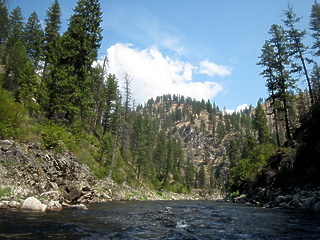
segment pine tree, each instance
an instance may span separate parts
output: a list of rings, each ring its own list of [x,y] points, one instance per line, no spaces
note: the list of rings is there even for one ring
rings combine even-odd
[[[132,78],[127,74],[125,74],[124,79],[124,108],[124,112],[123,114],[124,122],[122,130],[122,153],[125,157],[126,156],[129,150],[130,140],[129,135],[130,137],[131,125],[131,117],[130,117],[132,109],[132,92],[131,88]]]
[[[9,58],[6,66],[9,71],[10,69],[10,74],[7,78],[7,85],[9,90],[13,92],[16,101],[23,103],[24,106],[29,106],[35,96],[36,87],[37,83],[36,84],[35,68],[31,62],[28,58],[27,52],[24,43],[18,42],[13,45],[11,49]]]
[[[315,63],[312,70],[311,75],[311,80],[313,91],[315,94],[315,98],[318,102],[320,99],[320,66],[316,63]]]
[[[14,45],[15,44],[18,42],[23,42],[24,21],[24,20],[21,8],[19,7],[17,7],[11,11],[9,18],[9,34],[7,44],[6,42],[7,51],[10,51]]]
[[[312,48],[315,50],[314,55],[316,56],[320,56],[320,4],[315,0],[313,5],[312,6],[310,17],[310,27],[309,27],[312,32],[311,36],[314,38],[314,42]]]
[[[167,151],[169,146],[167,143],[166,135],[164,131],[161,131],[158,136],[154,152],[154,158],[153,156],[155,168],[157,176],[157,179],[161,182],[165,181],[166,174],[167,170]]]
[[[201,165],[200,170],[199,168],[198,179],[198,184],[199,188],[204,189],[206,186],[206,171],[204,165]]]
[[[219,141],[222,141],[224,138],[226,134],[226,131],[225,124],[224,124],[222,119],[220,117],[220,121],[219,119],[216,129],[216,131],[215,131],[217,135]]]
[[[265,112],[263,109],[262,105],[259,101],[253,117],[253,123],[252,121],[253,127],[257,132],[259,145],[260,144],[263,144],[268,142],[269,138],[268,126],[267,125],[267,120]]]
[[[273,106],[278,112],[284,114],[284,121],[286,133],[286,137],[288,140],[292,140],[290,123],[289,116],[289,104],[292,97],[291,91],[296,88],[296,79],[292,78],[292,72],[290,68],[292,63],[290,56],[290,52],[288,48],[288,41],[284,29],[280,26],[275,24],[271,26],[269,33],[271,35],[271,39],[264,44],[262,51],[261,60],[258,64],[267,67],[262,73],[267,79],[267,86],[269,91],[272,95],[274,105]]]
[[[185,180],[187,187],[188,190],[190,190],[195,187],[195,174],[196,172],[195,167],[192,162],[188,159],[185,171]]]
[[[49,63],[53,63],[54,56],[52,53],[54,50],[56,42],[58,37],[60,37],[61,23],[61,14],[62,16],[60,5],[58,1],[59,0],[55,0],[52,4],[48,9],[46,13],[44,35],[45,33],[44,40],[44,48],[43,50],[45,58],[44,61],[45,61],[44,66],[44,75],[45,77],[46,68]]]
[[[117,128],[117,124],[116,123],[119,117],[119,113],[120,95],[119,91],[118,80],[114,74],[109,74],[107,78],[105,89],[105,97],[104,95],[105,106],[103,120],[103,136],[106,132],[110,131],[114,133],[115,132]]]
[[[128,122],[128,116],[131,108],[132,94],[131,89],[132,77],[128,76],[130,75],[126,73],[124,77],[124,118],[125,122]]]
[[[54,85],[52,87],[58,90],[51,100],[58,102],[57,111],[64,115],[62,117],[70,124],[78,120],[85,121],[92,105],[92,99],[90,95],[92,83],[92,78],[88,77],[92,67],[92,63],[96,60],[98,51],[102,38],[100,25],[102,21],[99,0],[79,0],[69,23],[68,29],[61,38],[61,44],[59,49],[59,42],[55,44],[59,50],[56,55],[56,60],[52,69],[53,73],[50,73],[51,77],[51,81]]]
[[[8,40],[6,44],[7,59],[5,64],[6,68],[6,73],[5,77],[4,86],[8,90],[13,92],[16,99],[18,96],[19,80],[19,76],[21,72],[20,66],[25,62],[25,58],[24,54],[25,50],[25,45],[23,39],[23,34],[24,24],[23,20],[22,11],[20,7],[16,7],[18,8],[13,9],[10,14],[9,21],[9,29],[10,29],[9,33]]]
[[[79,88],[87,89],[86,82],[86,74],[91,68],[92,63],[96,60],[99,48],[101,43],[102,37],[102,30],[100,25],[102,21],[102,13],[100,8],[100,4],[98,0],[79,0],[72,16],[67,30],[64,35],[64,46],[68,52],[68,56],[65,59],[70,66],[73,67],[73,74],[77,77]]]
[[[286,31],[289,42],[288,46],[289,46],[290,55],[292,55],[292,56],[300,61],[301,65],[299,63],[296,67],[298,71],[302,70],[306,79],[310,98],[311,104],[313,104],[314,100],[313,93],[309,76],[306,63],[307,63],[305,55],[308,49],[305,45],[304,46],[303,40],[306,34],[306,31],[297,29],[296,24],[300,23],[301,17],[297,17],[293,10],[293,7],[289,4],[287,10],[284,11],[286,17],[283,21],[288,30]]]
[[[276,135],[277,144],[280,148],[280,141],[278,121],[279,121],[278,114],[277,99],[276,90],[277,92],[276,83],[276,78],[273,67],[274,65],[275,53],[269,41],[265,41],[265,42],[261,50],[263,52],[262,53],[259,58],[262,59],[257,64],[265,67],[265,70],[264,70],[259,74],[266,78],[266,86],[269,92],[269,100],[271,100],[271,104],[272,112],[267,114],[273,114],[274,118],[275,131]]]
[[[40,60],[42,60],[42,51],[43,47],[44,33],[41,27],[40,21],[36,12],[33,12],[28,19],[24,30],[24,36],[26,45],[27,53],[36,68],[40,68]]]
[[[0,3],[0,17],[1,15],[0,22],[0,44],[2,44],[6,42],[8,37],[9,31],[9,17],[8,10],[3,0],[1,0]]]

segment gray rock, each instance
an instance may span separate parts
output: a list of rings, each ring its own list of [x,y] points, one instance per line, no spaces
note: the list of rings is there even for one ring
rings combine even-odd
[[[280,205],[282,203],[290,203],[288,202],[292,201],[292,197],[290,195],[282,196],[281,195],[279,196],[274,200],[273,204],[276,206]]]
[[[72,202],[76,201],[79,197],[83,195],[82,191],[81,191],[77,189],[72,189],[70,193],[68,195],[68,199]]]
[[[13,158],[14,160],[14,155],[11,150],[7,150],[9,151],[6,151],[6,154],[7,158],[12,160]]]
[[[320,212],[320,201],[318,202],[314,205],[314,210],[318,212]]]
[[[62,205],[57,201],[50,201],[48,205],[47,206],[47,211],[61,211],[62,209]]]
[[[72,205],[67,204],[63,204],[63,206],[69,209],[76,210],[88,210],[88,209],[84,204]]]
[[[7,203],[3,202],[0,202],[0,209],[6,209],[8,207]]]
[[[1,149],[5,151],[8,151],[12,146],[13,148],[13,142],[12,142],[8,140],[4,140],[3,142],[2,140],[2,144]]]
[[[249,201],[249,199],[244,195],[240,195],[239,197],[235,198],[234,197],[234,202],[239,203],[248,203]]]
[[[17,208],[21,207],[21,204],[19,202],[15,201],[11,201],[8,203],[8,207],[13,208]]]
[[[284,208],[284,209],[289,208],[287,204],[284,202],[283,202],[279,204],[279,207]]]
[[[305,210],[309,210],[313,209],[313,200],[310,196],[310,198],[304,198],[300,200],[300,205],[301,209]]]
[[[45,192],[40,195],[42,197],[47,199],[51,201],[59,201],[61,197],[61,194],[57,191],[47,191],[49,192]]]
[[[33,197],[30,197],[28,198],[24,201],[21,209],[24,210],[43,211],[46,211],[47,205],[42,204],[39,200]]]

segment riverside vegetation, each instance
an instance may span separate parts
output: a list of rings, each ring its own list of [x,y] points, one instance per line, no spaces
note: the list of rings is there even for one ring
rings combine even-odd
[[[251,106],[239,112],[227,113],[209,100],[198,101],[190,97],[166,94],[150,99],[147,103],[135,106],[131,90],[132,77],[127,73],[123,80],[124,86],[119,86],[119,79],[114,74],[106,74],[108,60],[106,56],[103,65],[95,64],[102,39],[102,14],[98,0],[79,0],[69,21],[67,30],[61,34],[61,11],[59,2],[55,0],[47,11],[43,29],[35,11],[25,22],[21,8],[17,7],[9,13],[5,0],[0,0],[1,21],[0,26],[0,135],[1,141],[0,148],[0,196],[3,200],[3,205],[19,205],[19,200],[34,196],[40,198],[49,205],[51,200],[60,203],[80,203],[94,201],[108,201],[112,199],[166,199],[192,198],[191,193],[198,193],[206,198],[232,197],[239,201],[264,202],[271,206],[294,207],[307,209],[318,208],[320,197],[318,175],[320,171],[319,155],[320,147],[320,73],[317,58],[320,54],[320,5],[315,1],[311,9],[310,22],[310,33],[314,40],[310,49],[303,42],[307,32],[296,27],[300,19],[296,16],[291,5],[285,10],[283,25],[272,25],[269,31],[270,39],[264,42],[258,64],[263,68],[261,74],[266,80],[266,86],[269,92],[269,99],[259,99],[256,107]],[[298,90],[298,79],[306,82],[306,91]]]

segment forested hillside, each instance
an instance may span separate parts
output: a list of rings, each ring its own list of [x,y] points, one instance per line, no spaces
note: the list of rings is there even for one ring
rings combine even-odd
[[[153,189],[163,189],[183,193],[195,188],[203,189],[209,192],[226,192],[233,196],[243,193],[252,193],[254,189],[266,187],[281,187],[287,190],[299,186],[318,187],[320,182],[317,176],[320,171],[319,157],[320,71],[317,61],[320,54],[320,5],[315,1],[311,10],[309,32],[297,28],[300,19],[290,6],[284,11],[283,25],[272,25],[269,31],[270,39],[266,40],[257,59],[269,93],[269,98],[258,100],[257,104],[239,112],[228,113],[209,100],[198,101],[189,96],[164,94],[143,104],[134,105],[131,89],[132,78],[127,74],[123,80],[125,86],[120,86],[118,76],[107,74],[108,60],[107,55],[102,65],[97,64],[97,58],[102,39],[102,15],[99,0],[79,0],[69,21],[66,31],[62,33],[61,10],[58,0],[54,0],[47,12],[43,27],[36,11],[24,20],[22,9],[18,7],[9,12],[5,0],[0,0],[0,130],[0,139],[12,139],[21,143],[38,142],[42,149],[53,149],[57,152],[71,151],[84,163],[88,165],[98,178],[110,178],[119,183],[125,182],[137,186],[142,184]],[[312,46],[306,46],[303,39],[310,33],[314,40]]]

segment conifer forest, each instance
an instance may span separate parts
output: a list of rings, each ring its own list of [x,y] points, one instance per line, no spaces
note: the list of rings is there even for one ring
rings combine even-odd
[[[193,189],[201,189],[209,193],[222,192],[230,196],[238,196],[242,194],[254,194],[261,188],[280,188],[284,191],[298,187],[315,188],[320,186],[320,68],[318,61],[320,54],[320,3],[315,1],[310,12],[308,29],[298,29],[300,18],[290,4],[283,12],[282,25],[273,24],[268,31],[269,37],[261,47],[261,55],[256,58],[268,92],[268,99],[261,98],[244,110],[229,113],[211,100],[198,101],[192,97],[166,93],[150,99],[145,103],[135,103],[131,85],[134,80],[129,73],[122,79],[108,71],[108,55],[99,65],[98,54],[102,41],[102,11],[98,0],[78,0],[68,21],[66,30],[62,32],[61,8],[58,0],[54,0],[47,10],[45,19],[40,19],[35,11],[25,19],[22,8],[18,7],[9,12],[7,0],[0,0],[0,139],[11,139],[20,143],[39,142],[42,148],[62,152],[69,151],[90,168],[97,178],[108,178],[120,184],[124,182],[132,186],[144,185],[151,189],[162,189],[179,193],[188,193]],[[312,36],[311,46],[305,43],[306,34]]]

